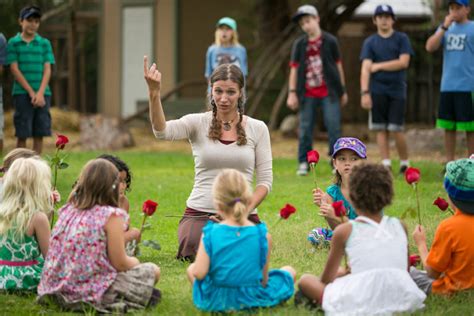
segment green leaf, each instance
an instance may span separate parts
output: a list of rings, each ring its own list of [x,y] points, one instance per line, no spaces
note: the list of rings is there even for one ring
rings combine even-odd
[[[161,247],[159,243],[152,240],[143,240],[142,243],[143,246],[152,248],[153,249],[157,250],[161,250]]]
[[[58,168],[61,169],[65,169],[69,167],[69,164],[65,162],[61,162],[60,164],[59,162]]]
[[[408,217],[413,219],[414,218],[417,216],[417,213],[414,207],[409,207],[401,214],[400,219],[406,219]]]
[[[52,164],[59,164],[60,162],[60,158],[56,156],[52,158],[51,161]]]

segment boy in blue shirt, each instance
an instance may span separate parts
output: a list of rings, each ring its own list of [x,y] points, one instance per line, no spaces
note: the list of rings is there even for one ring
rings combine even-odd
[[[426,41],[426,49],[429,53],[443,47],[443,68],[441,86],[440,101],[436,126],[445,130],[445,145],[447,162],[455,160],[456,131],[465,131],[467,138],[468,155],[474,154],[474,105],[472,100],[474,88],[474,21],[469,20],[470,7],[469,0],[449,0],[449,13],[434,34]]]
[[[377,132],[377,142],[384,166],[391,169],[391,165],[389,145],[389,134],[393,134],[400,159],[400,173],[404,173],[409,165],[407,146],[404,131],[404,126],[406,99],[406,70],[409,65],[410,57],[413,53],[408,37],[405,33],[399,32],[394,30],[395,15],[391,6],[387,5],[378,5],[374,13],[373,21],[377,28],[377,33],[370,36],[364,42],[360,57],[362,62],[360,82],[361,90],[361,106],[365,109],[370,110],[369,129]]]
[[[51,135],[51,117],[49,111],[51,99],[51,92],[48,85],[51,75],[51,64],[55,63],[50,41],[40,36],[37,32],[40,24],[41,12],[39,8],[35,6],[27,6],[20,11],[19,20],[22,32],[8,40],[7,53],[7,61],[15,79],[13,87],[13,101],[15,109],[14,117],[15,135],[17,138],[17,147],[26,147],[26,142],[27,138],[33,137],[33,149],[39,154],[41,153],[43,144],[43,137]]]

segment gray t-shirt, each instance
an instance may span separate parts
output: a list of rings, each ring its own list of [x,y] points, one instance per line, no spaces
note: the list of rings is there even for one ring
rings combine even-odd
[[[188,139],[191,144],[195,165],[195,176],[193,189],[187,201],[187,207],[200,211],[212,213],[216,213],[213,203],[212,194],[213,181],[221,169],[228,168],[236,169],[244,174],[250,185],[253,183],[254,173],[256,174],[256,185],[265,187],[270,192],[273,180],[272,167],[272,156],[269,131],[265,123],[247,116],[245,128],[247,144],[239,147],[236,142],[226,145],[218,141],[214,141],[208,138],[208,132],[212,119],[212,112],[189,114],[177,120],[167,121],[165,131],[153,131],[157,139],[173,140]]]

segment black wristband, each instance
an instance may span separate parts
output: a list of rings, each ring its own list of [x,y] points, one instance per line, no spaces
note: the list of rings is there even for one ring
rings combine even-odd
[[[348,92],[346,90],[346,88],[343,84],[341,87],[343,93],[344,93]]]
[[[448,29],[448,27],[445,27],[444,24],[441,24],[440,27],[442,30],[447,31]]]
[[[361,93],[361,97],[362,96],[370,93],[369,92],[368,90],[361,90],[360,95]]]
[[[295,89],[289,89],[289,93],[295,93],[298,91]]]

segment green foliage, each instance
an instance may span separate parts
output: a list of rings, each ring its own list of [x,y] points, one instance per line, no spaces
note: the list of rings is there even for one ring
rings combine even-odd
[[[141,246],[140,262],[155,262],[161,267],[162,277],[157,286],[162,292],[163,296],[162,302],[154,309],[133,313],[137,315],[196,315],[200,313],[192,304],[192,292],[185,273],[188,263],[177,261],[175,257],[178,246],[177,231],[179,220],[185,209],[185,202],[192,188],[194,175],[192,156],[185,154],[129,152],[115,153],[129,165],[134,175],[133,190],[127,194],[130,201],[131,226],[139,228],[143,219],[140,207],[144,200],[153,199],[161,205],[154,215],[148,219],[152,229],[145,230],[142,237],[145,240],[159,240],[161,251]],[[312,176],[302,177],[295,176],[296,161],[290,159],[274,159],[274,180],[272,192],[259,208],[259,214],[262,220],[270,224],[278,221],[280,208],[287,203],[294,205],[298,211],[287,220],[269,228],[274,242],[270,264],[271,268],[276,268],[286,265],[291,265],[297,270],[299,278],[303,273],[322,274],[329,250],[325,249],[315,250],[305,238],[312,228],[326,226],[312,202],[311,192],[314,186]],[[430,245],[436,228],[440,221],[449,215],[440,211],[431,204],[436,197],[445,195],[443,190],[440,164],[429,162],[415,162],[415,167],[420,168],[423,175],[419,188],[422,221],[427,231],[428,244]],[[448,298],[436,296],[428,297],[425,310],[418,315],[473,315],[474,290]],[[1,315],[50,315],[60,313],[60,309],[53,305],[41,306],[35,303],[35,295],[0,294]],[[79,174],[80,170],[87,161],[98,156],[99,152],[75,152],[68,155],[70,167],[61,172],[58,182],[58,187],[64,202]],[[403,176],[394,175],[395,197],[392,204],[383,211],[390,216],[400,216],[407,207],[416,207],[416,201],[411,187],[407,185]],[[294,307],[292,298],[289,302],[276,308],[258,311],[257,315],[315,315],[312,311]],[[318,184],[324,189],[333,181],[328,161],[323,160],[317,166]],[[411,235],[416,223],[416,219],[406,218],[406,222],[409,228],[410,252],[417,253]]]

